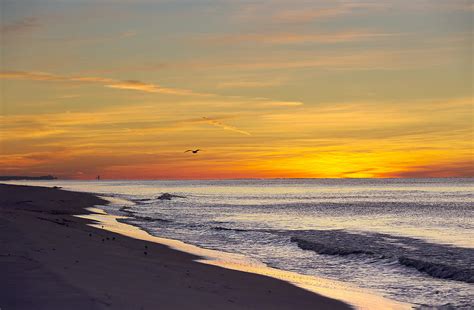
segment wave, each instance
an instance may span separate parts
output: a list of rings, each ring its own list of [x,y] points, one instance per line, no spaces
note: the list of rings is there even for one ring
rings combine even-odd
[[[472,249],[432,243],[419,239],[379,233],[354,233],[341,230],[312,230],[310,231],[291,231],[290,241],[296,243],[300,249],[313,251],[319,254],[340,256],[361,255],[369,256],[377,260],[386,259],[394,261],[403,266],[414,269],[435,278],[474,283],[474,269],[470,266],[474,266],[474,250]]]
[[[426,273],[433,277],[437,278],[454,280],[469,283],[474,283],[474,274],[472,269],[463,269],[447,265],[420,260],[402,256],[398,258],[399,263],[405,266],[414,268],[421,272]]]
[[[142,199],[132,199],[132,201],[137,203],[144,202],[148,202],[153,200],[151,199],[146,198]]]
[[[168,219],[157,218],[155,217],[144,216],[140,216],[134,215],[133,218],[135,219],[144,221],[149,222],[154,222],[171,223],[175,221]]]
[[[313,242],[308,241],[297,237],[291,237],[289,241],[297,243],[298,247],[304,250],[311,250],[316,252],[320,254],[331,255],[336,255],[345,256],[355,254],[362,254],[373,255],[374,253],[370,251],[363,250],[350,248],[345,248],[330,246],[321,243]]]
[[[138,215],[136,211],[132,211],[132,207],[128,206],[124,206],[118,209],[118,210],[124,213],[132,220],[136,220],[148,222],[153,222],[170,223],[174,222],[173,220],[160,218],[157,217],[145,216]],[[136,201],[145,201],[149,199],[141,199],[139,200],[133,200]]]
[[[235,228],[228,228],[220,226],[216,226],[211,228],[214,230],[221,231],[228,231],[243,232],[247,232],[252,230],[241,229]]]

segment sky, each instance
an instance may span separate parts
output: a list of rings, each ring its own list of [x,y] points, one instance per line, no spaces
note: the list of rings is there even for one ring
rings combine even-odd
[[[0,175],[53,175],[65,179],[90,179],[100,175],[105,179],[188,179],[261,178],[474,177],[472,26],[473,4],[469,0],[174,0],[1,0],[0,116]],[[185,151],[198,148],[203,150],[196,155]]]

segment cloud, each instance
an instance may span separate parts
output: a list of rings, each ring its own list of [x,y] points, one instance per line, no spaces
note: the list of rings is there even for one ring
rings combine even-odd
[[[229,89],[250,88],[260,88],[277,86],[282,84],[282,80],[276,80],[272,81],[234,81],[222,82],[218,83],[217,88],[221,89],[225,89],[229,88]]]
[[[449,46],[439,48],[421,48],[407,49],[351,50],[342,50],[335,53],[314,53],[302,52],[291,54],[272,54],[265,57],[240,57],[237,59],[229,59],[217,62],[213,59],[208,61],[168,64],[169,67],[184,68],[188,70],[221,70],[252,71],[262,70],[314,68],[337,70],[397,70],[417,68],[427,66],[438,65],[453,61],[452,53],[455,49]]]
[[[267,1],[261,1],[243,4],[233,17],[239,21],[246,20],[244,21],[253,20],[266,23],[271,22],[280,24],[283,23],[290,23],[299,24],[311,22],[317,19],[327,19],[340,17],[360,13],[367,13],[384,7],[387,5],[381,1],[355,0],[357,1],[348,0],[340,1],[309,1],[305,0],[281,1],[269,0]]]
[[[112,83],[117,81],[112,79],[99,77],[75,77],[63,76],[50,73],[43,72],[27,71],[0,71],[0,79],[19,80],[45,81],[70,82],[75,82],[98,83]]]
[[[440,0],[422,0],[414,1],[407,0],[401,1],[397,4],[403,9],[413,11],[423,12],[427,11],[442,12],[468,11],[472,11],[474,6],[471,1],[467,0],[454,0],[450,1]]]
[[[0,79],[15,80],[24,80],[58,82],[74,82],[100,84],[104,87],[117,89],[138,91],[142,92],[166,94],[188,96],[188,95],[203,96],[215,96],[212,94],[207,94],[194,92],[190,90],[185,89],[171,88],[163,87],[157,84],[144,82],[133,80],[118,80],[100,77],[86,77],[64,76],[41,72],[8,71],[0,71]]]
[[[268,101],[264,103],[264,105],[271,106],[278,106],[282,107],[287,106],[302,106],[303,104],[303,102],[295,101]]]
[[[348,68],[373,66],[375,60],[367,55],[350,55],[348,56],[333,56],[321,57],[314,59],[282,60],[261,59],[238,63],[210,64],[207,66],[209,67],[243,70],[259,70],[282,69],[314,68]]]
[[[349,177],[347,178],[353,177],[357,177],[357,175],[368,173],[370,173],[376,169],[373,168],[363,168],[365,169],[360,169],[356,170],[348,171],[341,172],[341,174],[345,177]]]
[[[69,36],[63,37],[65,36],[59,37],[47,37],[45,40],[49,42],[53,42],[55,43],[79,45],[84,44],[105,44],[106,41],[114,41],[122,39],[125,40],[136,36],[138,34],[133,31],[125,31],[125,32],[109,34],[101,35],[97,35],[75,36],[73,37]]]
[[[121,33],[121,37],[132,37],[137,35],[138,34],[134,31],[124,31],[126,32]]]
[[[406,167],[403,171],[399,171],[391,172],[381,175],[381,177],[411,178],[430,177],[436,178],[437,177],[474,177],[474,161],[445,162],[435,163],[410,167]]]
[[[34,72],[12,71],[0,71],[0,78],[3,79],[13,79],[24,80],[47,81],[63,81],[66,79],[63,77],[57,76],[49,73],[39,72]]]
[[[228,100],[245,99],[244,97],[238,96],[229,96],[206,93],[200,93],[185,89],[164,87],[157,84],[144,82],[136,80],[118,80],[102,77],[78,76],[64,76],[41,72],[9,71],[0,71],[0,79],[13,80],[25,80],[51,82],[67,82],[86,83],[97,84],[107,88],[136,91],[148,93],[156,93],[181,96],[189,96],[213,98],[223,98]],[[284,106],[293,106],[300,105],[303,103],[288,101],[276,101],[266,98],[247,98],[248,100],[265,105]]]
[[[382,12],[391,12],[396,11],[400,13],[429,12],[472,11],[474,6],[469,0],[415,0],[380,1],[374,0],[343,0],[337,1],[315,0],[310,1],[304,0],[283,1],[269,0],[242,4],[232,17],[239,22],[249,22],[251,21],[266,24],[272,23],[278,25],[284,23],[297,25],[320,21],[325,21]]]
[[[233,34],[213,36],[208,36],[203,38],[204,41],[213,43],[222,44],[248,43],[271,44],[292,44],[315,43],[321,43],[330,44],[346,42],[365,41],[383,37],[390,37],[398,34],[393,34],[367,31],[361,30],[353,30],[349,31],[330,33],[282,33],[264,33],[242,34]]]
[[[77,94],[64,94],[66,95],[61,95],[56,97],[56,98],[61,99],[72,99],[81,97],[81,95]]]
[[[364,13],[372,11],[376,9],[380,9],[385,7],[385,5],[377,2],[369,2],[338,2],[335,6],[327,7],[320,7],[297,10],[286,10],[278,13],[273,16],[274,19],[281,22],[290,22],[305,23],[321,18],[326,18],[343,16],[356,13]]]
[[[262,123],[274,133],[299,136],[305,135],[328,139],[345,139],[372,140],[383,139],[392,141],[400,146],[415,144],[416,145],[431,145],[439,148],[444,141],[459,141],[460,136],[467,141],[472,134],[472,120],[469,116],[472,109],[472,98],[453,98],[444,100],[426,100],[403,102],[382,102],[378,101],[335,103],[321,103],[287,111],[274,112],[261,116]],[[390,114],[389,118],[383,117]]]
[[[140,81],[132,80],[126,81],[121,81],[117,83],[112,83],[104,86],[111,88],[129,90],[133,90],[154,93],[158,93],[174,95],[184,95],[205,96],[216,96],[213,94],[209,94],[197,93],[190,90],[170,88],[160,86],[156,84],[146,83]]]
[[[1,33],[5,35],[17,33],[27,32],[27,31],[40,27],[41,25],[38,18],[34,17],[26,17],[9,23],[3,24],[2,22],[1,29]]]
[[[105,85],[106,87],[118,89],[133,90],[141,91],[146,92],[150,92],[154,93],[159,92],[159,87],[156,85],[148,83],[144,83],[139,81],[130,80],[128,81],[123,81],[111,84]]]
[[[245,135],[250,136],[252,135],[248,132],[240,129],[233,126],[228,125],[216,120],[217,119],[213,119],[206,117],[201,118],[207,123],[214,126],[221,128],[225,130],[236,132]]]

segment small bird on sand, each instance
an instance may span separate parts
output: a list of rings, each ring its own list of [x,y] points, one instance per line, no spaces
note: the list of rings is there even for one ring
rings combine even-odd
[[[188,152],[192,152],[193,154],[197,154],[200,150],[201,149],[198,149],[194,150],[189,150],[185,151],[185,153]]]

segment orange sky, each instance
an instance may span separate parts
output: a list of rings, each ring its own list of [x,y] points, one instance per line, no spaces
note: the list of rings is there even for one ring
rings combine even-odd
[[[310,177],[474,177],[473,151],[472,52],[472,6],[469,1],[388,1],[267,0],[259,2],[214,0],[203,2],[178,1],[120,0],[113,3],[107,0],[66,2],[55,0],[2,1],[2,29],[0,74],[1,98],[0,175],[55,175],[61,178],[90,179],[99,174],[106,179],[169,179]],[[194,148],[203,149],[198,155],[183,152]]]

